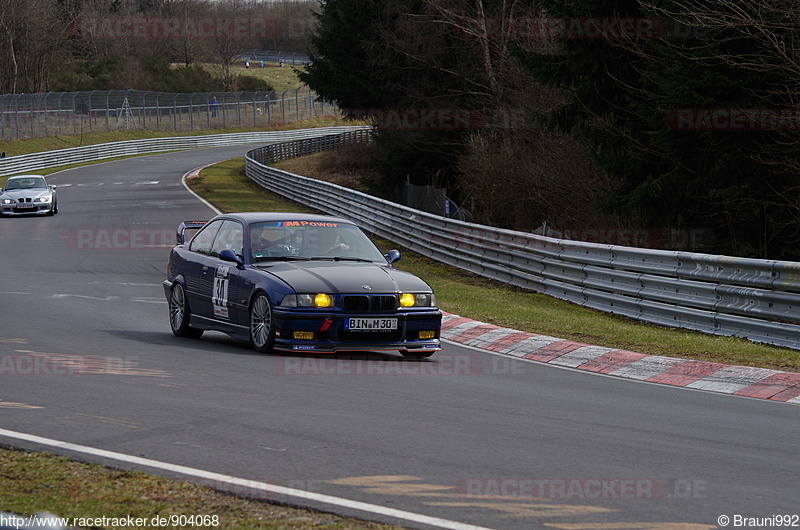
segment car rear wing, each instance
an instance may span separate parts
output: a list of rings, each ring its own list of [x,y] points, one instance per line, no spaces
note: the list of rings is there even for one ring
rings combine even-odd
[[[176,238],[177,244],[181,245],[186,243],[186,230],[198,230],[204,226],[208,221],[184,221],[179,224],[176,233]]]

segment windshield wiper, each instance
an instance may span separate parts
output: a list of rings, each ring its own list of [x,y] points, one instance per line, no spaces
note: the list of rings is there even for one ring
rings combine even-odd
[[[370,263],[375,261],[373,260],[358,257],[334,256],[335,257],[327,256],[317,256],[309,259],[317,260],[340,261],[348,261],[363,262]]]
[[[301,256],[264,256],[253,259],[255,262],[270,261],[308,261],[316,258],[312,258]]]

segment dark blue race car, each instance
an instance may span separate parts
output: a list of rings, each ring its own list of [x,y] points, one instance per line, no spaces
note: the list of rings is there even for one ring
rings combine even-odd
[[[385,257],[363,231],[351,222],[329,216],[279,213],[240,213],[219,215],[208,221],[186,221],[178,227],[178,245],[173,248],[169,257],[167,279],[163,284],[169,307],[171,329],[179,337],[198,337],[206,330],[217,330],[250,343],[259,353],[277,350],[315,352],[398,350],[407,357],[428,357],[440,348],[441,315],[432,288],[420,278],[391,266],[401,257],[398,251],[390,251]],[[200,228],[188,244],[184,242],[186,230]]]

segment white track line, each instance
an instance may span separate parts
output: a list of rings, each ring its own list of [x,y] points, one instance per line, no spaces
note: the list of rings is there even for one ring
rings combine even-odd
[[[241,492],[243,490],[259,491],[296,498],[393,518],[440,528],[456,530],[489,530],[487,528],[367,503],[256,481],[158,461],[56,440],[8,430],[0,429],[0,437],[15,439],[78,453],[151,468],[211,482],[217,486],[229,486],[231,491]],[[215,487],[222,492],[226,490],[222,487]]]
[[[216,216],[222,213],[219,209],[210,203],[205,199],[191,189],[187,184],[186,179],[191,175],[200,171],[205,168],[223,161],[213,163],[198,167],[187,172],[182,176],[181,181],[182,184],[187,191],[215,212]]]

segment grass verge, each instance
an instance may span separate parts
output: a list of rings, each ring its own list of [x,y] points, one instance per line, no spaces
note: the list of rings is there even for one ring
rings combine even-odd
[[[220,493],[209,487],[193,483],[156,477],[140,472],[114,470],[106,467],[78,462],[60,456],[9,449],[0,451],[0,507],[4,511],[24,515],[46,511],[70,520],[71,528],[130,528],[124,522],[120,525],[75,524],[75,519],[101,518],[125,520],[128,516],[150,520],[154,517],[167,518],[174,516],[209,516],[206,521],[213,522],[216,515],[218,524],[157,526],[147,525],[139,528],[220,528],[228,530],[265,529],[306,529],[310,528],[388,530],[398,527],[342,517],[332,514],[296,508]]]
[[[604,313],[486,279],[439,263],[407,250],[399,267],[418,275],[430,283],[436,292],[439,305],[446,311],[501,326],[595,345],[629,350],[647,354],[694,359],[796,372],[800,370],[800,351],[754,343],[740,338],[707,335],[687,330],[667,328]],[[266,191],[255,185],[245,176],[243,159],[234,159],[205,169],[190,183],[191,187],[224,212],[241,211],[310,211],[304,207]],[[313,172],[314,178],[324,178],[326,172],[338,179],[347,174],[347,163],[336,160],[337,154],[333,152],[283,161],[274,166],[301,174]],[[396,245],[378,239],[379,246],[385,251]]]

